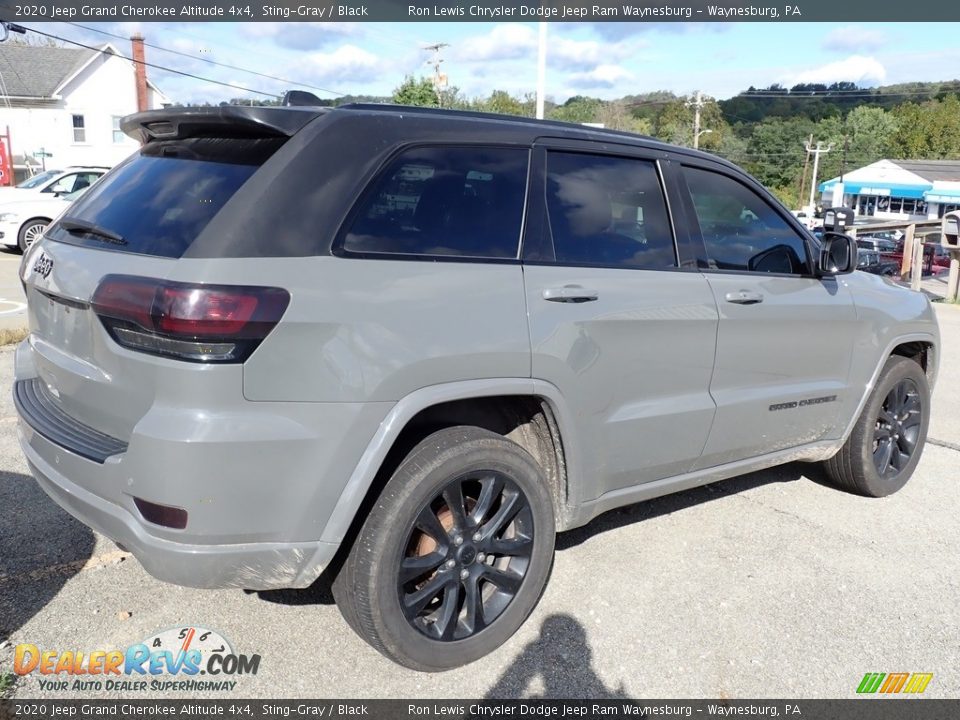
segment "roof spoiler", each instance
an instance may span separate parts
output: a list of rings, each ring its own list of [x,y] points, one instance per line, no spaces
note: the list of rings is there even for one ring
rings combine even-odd
[[[212,107],[173,107],[136,113],[122,118],[120,125],[125,134],[145,144],[153,141],[199,137],[236,137],[240,138],[291,137],[308,123],[328,110],[315,107],[256,107],[232,105],[223,105]]]

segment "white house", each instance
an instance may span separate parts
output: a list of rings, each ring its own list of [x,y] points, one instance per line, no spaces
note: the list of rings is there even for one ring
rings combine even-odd
[[[138,144],[119,129],[119,118],[142,109],[152,109],[169,105],[170,101],[146,78],[145,67],[122,57],[112,45],[106,44],[95,50],[80,48],[44,47],[5,43],[0,46],[0,136],[9,131],[15,174],[18,182],[42,168],[61,168],[72,165],[114,166],[137,148]],[[143,58],[142,38],[133,38],[135,58]]]

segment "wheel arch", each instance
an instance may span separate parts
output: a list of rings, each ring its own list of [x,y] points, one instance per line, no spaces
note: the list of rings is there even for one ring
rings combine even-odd
[[[937,354],[938,350],[938,338],[930,333],[915,333],[897,337],[889,341],[883,353],[879,356],[869,380],[864,387],[856,410],[848,420],[842,436],[838,444],[838,448],[847,441],[872,391],[876,384],[884,366],[890,357],[895,356],[907,357],[918,363],[925,372],[932,392],[937,375],[939,358]]]
[[[353,471],[323,531],[322,542],[341,544],[340,556],[348,547],[362,521],[364,507],[375,501],[392,472],[409,449],[430,432],[456,424],[474,424],[502,434],[525,448],[544,469],[550,487],[558,529],[566,528],[578,499],[570,478],[578,476],[579,452],[572,426],[573,420],[563,395],[551,384],[533,379],[501,379],[455,382],[420,389],[401,399],[382,422]],[[509,400],[507,404],[498,406],[499,400]]]

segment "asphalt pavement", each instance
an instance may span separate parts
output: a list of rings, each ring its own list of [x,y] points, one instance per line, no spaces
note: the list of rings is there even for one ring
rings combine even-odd
[[[132,558],[64,513],[35,486],[20,453],[10,393],[12,350],[0,350],[0,672],[11,671],[14,645],[29,642],[43,649],[94,651],[125,648],[164,629],[193,626],[217,630],[237,652],[262,656],[258,674],[239,677],[233,692],[171,693],[169,697],[410,698],[599,697],[676,698],[850,698],[866,672],[933,672],[926,697],[960,697],[960,503],[956,489],[960,450],[960,306],[938,306],[944,349],[928,445],[914,477],[902,492],[881,500],[860,498],[828,487],[816,465],[792,464],[608,513],[584,528],[560,536],[552,578],[537,609],[515,637],[491,655],[465,668],[435,675],[408,671],[385,660],[348,630],[322,581],[308,590],[261,593],[185,589],[154,580]],[[42,690],[36,674],[16,680],[15,697],[150,697],[136,692]]]
[[[18,252],[4,247],[4,249],[0,249],[0,329],[25,327],[27,322],[25,298],[18,274],[18,270],[22,257]]]

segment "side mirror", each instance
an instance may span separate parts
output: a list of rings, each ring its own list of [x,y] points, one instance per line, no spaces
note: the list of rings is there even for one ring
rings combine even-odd
[[[856,242],[853,238],[843,234],[834,232],[826,232],[821,242],[821,248],[818,266],[819,276],[831,276],[851,273],[857,266],[857,254],[858,250]]]

